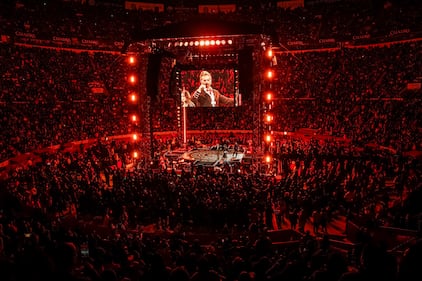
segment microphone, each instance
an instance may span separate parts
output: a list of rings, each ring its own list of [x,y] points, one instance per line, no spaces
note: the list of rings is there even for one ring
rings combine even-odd
[[[199,86],[198,91],[200,91],[205,90],[206,86],[202,84],[201,86],[200,84],[200,88]]]
[[[200,85],[198,89],[194,92],[193,97],[193,98],[197,99],[200,95],[202,90],[203,90],[205,86],[204,85]]]

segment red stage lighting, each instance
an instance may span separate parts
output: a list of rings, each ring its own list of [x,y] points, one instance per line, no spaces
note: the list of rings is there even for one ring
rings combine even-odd
[[[133,65],[134,64],[136,63],[136,59],[135,56],[129,56],[128,60],[129,64]]]
[[[130,95],[130,99],[133,103],[134,102],[137,100],[137,95],[133,93]]]
[[[269,69],[271,70],[267,70],[266,75],[266,76],[268,79],[272,79],[274,77],[274,73],[273,70]]]
[[[136,82],[136,76],[135,75],[131,75],[129,78],[129,82],[133,84],[137,83]]]
[[[268,123],[272,122],[273,120],[273,116],[271,114],[267,114],[265,117],[265,121]]]
[[[273,97],[273,96],[272,92],[267,92],[265,96],[265,97],[268,102],[272,101]]]

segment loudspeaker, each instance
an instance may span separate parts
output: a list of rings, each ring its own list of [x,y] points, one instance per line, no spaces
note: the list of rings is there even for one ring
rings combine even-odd
[[[250,48],[245,48],[240,50],[238,55],[239,87],[239,91],[242,95],[242,100],[249,100],[252,96],[254,82],[253,84],[253,58],[252,54],[253,50]]]
[[[159,82],[159,77],[161,62],[162,57],[161,54],[155,54],[153,53],[148,55],[148,63],[146,79],[147,94],[152,100],[156,100],[158,96]]]

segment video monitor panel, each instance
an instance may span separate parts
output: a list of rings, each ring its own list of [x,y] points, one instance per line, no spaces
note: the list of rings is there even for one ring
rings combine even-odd
[[[180,79],[181,83],[180,88],[181,103],[183,107],[235,107],[241,105],[240,96],[236,85],[238,80],[236,68],[231,67],[226,68],[210,69],[186,69],[180,71]]]

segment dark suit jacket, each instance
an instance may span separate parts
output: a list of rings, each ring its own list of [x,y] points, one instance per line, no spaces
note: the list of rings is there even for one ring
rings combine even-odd
[[[195,92],[192,96],[192,102],[194,103],[196,107],[212,107],[211,101],[211,97],[204,91],[206,90],[202,90],[199,92]],[[234,106],[234,99],[232,98],[227,97],[223,95],[217,90],[213,89],[213,91],[215,98],[216,103],[215,107],[229,107]]]

